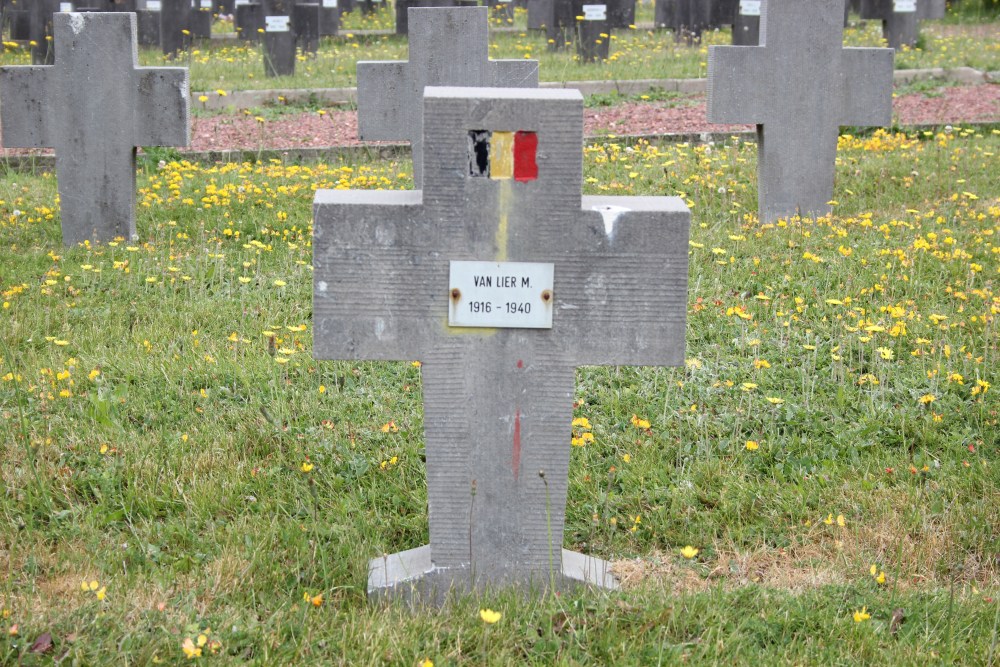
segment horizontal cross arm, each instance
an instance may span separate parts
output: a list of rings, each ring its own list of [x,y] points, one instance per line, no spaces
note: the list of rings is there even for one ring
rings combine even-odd
[[[426,352],[434,323],[433,302],[441,303],[440,313],[447,314],[447,265],[434,259],[438,254],[422,216],[422,191],[345,191],[319,190],[314,199],[314,356],[319,359],[414,360]]]
[[[50,90],[49,81],[53,68],[49,66],[12,66],[0,68],[0,130],[3,146],[11,148],[30,148],[53,147],[55,142],[54,130],[48,110],[61,107],[58,101],[50,99]]]
[[[134,121],[133,140],[135,146],[186,146],[190,144],[190,97],[188,68],[149,67],[136,69],[137,82],[133,116]]]
[[[843,90],[839,121],[839,125],[872,126],[887,126],[891,124],[894,50],[889,48],[845,48],[842,53],[841,83]]]
[[[779,93],[769,87],[769,64],[765,48],[752,46],[710,46],[708,55],[707,118],[710,123],[742,123],[763,124],[765,120],[768,100]]]
[[[573,225],[564,243],[573,260],[557,264],[554,289],[555,299],[554,328],[580,365],[678,365],[683,364],[687,301],[690,211],[681,199],[662,197],[587,197],[582,198],[581,224]]]
[[[410,120],[415,112],[412,106],[422,104],[421,100],[410,100],[411,93],[406,79],[407,61],[358,61],[357,66],[357,105],[364,113],[358,113],[358,130],[360,139],[366,141],[391,140],[409,140],[411,133]]]

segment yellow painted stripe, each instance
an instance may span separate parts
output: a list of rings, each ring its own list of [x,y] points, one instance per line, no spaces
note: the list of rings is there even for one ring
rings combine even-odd
[[[492,132],[490,147],[490,178],[495,179],[511,179],[513,175],[513,158],[514,132],[496,132]]]
[[[496,261],[501,262],[506,261],[508,256],[509,224],[509,216],[511,205],[511,198],[512,194],[511,190],[513,181],[510,179],[499,182],[498,203],[497,211],[498,213],[498,220],[497,229],[495,237],[496,255]]]

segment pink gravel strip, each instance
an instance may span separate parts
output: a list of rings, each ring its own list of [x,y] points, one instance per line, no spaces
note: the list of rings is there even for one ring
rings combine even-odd
[[[262,123],[245,114],[221,115],[193,119],[191,151],[203,151],[235,149],[247,150],[313,148],[363,145],[357,138],[357,116],[354,110],[328,109],[326,113],[307,112],[290,114]],[[629,102],[609,107],[585,109],[585,134],[589,137],[607,134],[624,135],[646,134],[728,132],[753,129],[751,125],[716,125],[707,122],[704,95],[693,95],[688,98],[666,102]],[[930,95],[917,93],[900,96],[894,100],[894,112],[897,122],[904,125],[979,122],[1000,122],[1000,85],[985,84],[976,86],[943,87]],[[0,157],[52,153],[46,150],[0,148]]]

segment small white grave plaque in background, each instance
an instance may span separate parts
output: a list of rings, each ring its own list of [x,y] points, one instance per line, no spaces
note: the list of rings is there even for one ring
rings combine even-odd
[[[918,0],[894,0],[894,4],[893,11],[896,13],[915,13],[917,10],[916,4]]]
[[[607,5],[601,4],[590,4],[588,5],[583,5],[583,10],[584,20],[591,21],[602,21],[607,19]]]
[[[337,8],[338,4],[337,5],[337,0],[323,0],[321,5],[325,8]]]
[[[60,2],[60,12],[73,12],[73,6],[72,2]]]
[[[760,16],[761,12],[761,0],[740,0],[740,4],[739,11],[741,16]]]
[[[265,19],[265,32],[289,32],[290,28],[290,17],[286,16],[267,16]]]
[[[200,5],[202,9],[212,9],[213,4],[211,0],[201,0]]]
[[[512,328],[552,328],[554,263],[538,263],[472,261],[451,261],[449,283],[449,326],[458,327]]]
[[[249,4],[249,0],[236,0],[235,4],[236,6],[245,5]]]
[[[161,11],[161,0],[147,0],[147,10],[156,11]]]

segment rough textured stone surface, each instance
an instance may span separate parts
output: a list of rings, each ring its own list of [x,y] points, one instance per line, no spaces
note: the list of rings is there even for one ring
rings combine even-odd
[[[889,49],[843,48],[843,0],[765,0],[762,6],[760,47],[713,46],[708,49],[708,121],[715,123],[752,123],[758,126],[759,156],[758,181],[760,218],[763,222],[794,214],[824,215],[831,210],[827,202],[832,200],[838,128],[844,125],[887,125],[891,122],[892,104],[893,50]]]
[[[403,35],[408,34],[408,16],[410,8],[450,7],[465,6],[456,0],[396,0],[394,4],[395,14],[395,29],[397,34]]]
[[[357,62],[359,135],[365,141],[392,140],[410,140],[413,151],[415,185],[420,188],[422,168],[423,91],[425,87],[437,85],[515,87],[538,87],[538,62],[534,60],[488,60],[488,19],[486,7],[463,8],[410,8],[409,13],[409,61],[361,61]]]
[[[562,551],[575,368],[581,365],[679,365],[683,363],[687,289],[689,211],[681,199],[660,197],[582,197],[582,95],[571,90],[426,88],[424,116],[436,119],[425,128],[425,175],[423,191],[319,191],[314,203],[314,353],[317,359],[422,360],[430,535],[430,546],[370,562],[369,595],[414,597],[437,603],[450,591],[509,585],[525,588],[569,587],[581,582],[614,587],[605,562]],[[448,268],[453,260],[553,263],[552,329],[461,329],[448,326],[452,297]],[[537,178],[530,180],[475,177],[470,172],[470,133],[520,131],[537,133]]]
[[[135,238],[135,146],[186,146],[190,139],[188,70],[180,68],[138,68],[135,15],[130,13],[56,13],[53,26],[57,54],[55,66],[0,67],[0,119],[5,146],[56,148],[63,239],[67,245],[85,241],[107,241],[116,237]]]

